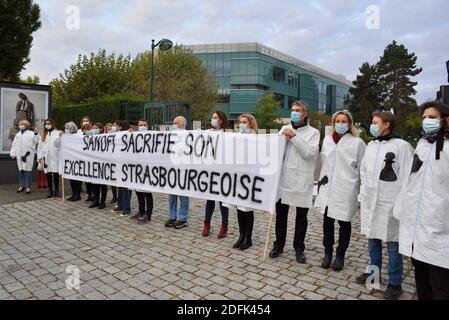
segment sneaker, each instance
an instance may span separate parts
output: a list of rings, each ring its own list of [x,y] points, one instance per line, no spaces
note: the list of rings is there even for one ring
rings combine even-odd
[[[170,228],[175,226],[176,222],[176,220],[172,220],[170,219],[165,223],[165,227]]]
[[[188,225],[187,221],[177,221],[173,227],[175,228],[173,229],[181,229],[187,227],[188,227]]]
[[[24,187],[20,187],[17,189],[17,193],[20,193],[24,191],[26,189]]]
[[[124,212],[119,216],[124,217],[129,217],[131,213],[129,212]]]
[[[119,212],[122,210],[117,207],[119,206],[116,206],[110,211],[113,212]]]
[[[387,288],[383,295],[385,299],[392,300],[397,300],[401,296],[403,291],[401,285],[396,286],[389,284],[388,284]]]
[[[31,192],[31,189],[30,188],[26,188],[26,189],[25,193],[28,194],[32,193]]]
[[[137,213],[130,215],[129,218],[132,219],[137,219],[141,216],[140,215],[139,213]]]

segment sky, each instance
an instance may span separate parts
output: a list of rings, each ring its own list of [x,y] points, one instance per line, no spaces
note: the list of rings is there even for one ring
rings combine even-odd
[[[449,58],[449,5],[447,0],[411,0],[407,1],[391,0],[284,0],[280,1],[262,0],[125,0],[35,0],[41,7],[42,28],[35,33],[30,62],[21,76],[38,75],[42,84],[46,84],[75,62],[78,55],[98,51],[101,47],[111,52],[135,55],[149,49],[152,39],[168,38],[179,44],[193,44],[247,42],[258,42],[337,74],[343,74],[351,81],[355,80],[362,62],[376,63],[387,44],[396,40],[418,56],[417,65],[424,70],[416,79],[418,83],[416,99],[419,103],[434,99],[439,86],[447,83],[447,72],[444,64]]]

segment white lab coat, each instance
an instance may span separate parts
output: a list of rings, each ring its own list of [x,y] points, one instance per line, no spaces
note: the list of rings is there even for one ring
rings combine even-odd
[[[410,144],[401,139],[392,139],[387,141],[382,141],[376,140],[369,143],[366,149],[362,160],[360,173],[361,179],[360,197],[361,205],[361,233],[369,239],[378,239],[388,242],[398,242],[399,236],[399,221],[393,217],[393,209],[395,204],[409,174],[413,156],[413,149]],[[385,171],[386,163],[386,158],[389,153],[395,154],[392,166],[393,172],[390,170]],[[397,181],[387,181],[381,180],[381,174],[383,170],[388,175],[394,175]]]
[[[315,207],[317,211],[324,215],[326,207],[328,208],[327,216],[340,221],[351,222],[358,205],[358,198],[360,182],[360,165],[366,146],[362,139],[355,137],[348,133],[341,137],[340,141],[336,144],[331,135],[324,138],[321,154],[321,160],[322,166],[320,176],[320,181],[327,176],[328,182],[319,188],[319,192],[315,201]]]
[[[31,130],[27,130],[23,132],[20,131],[16,134],[10,152],[10,156],[16,158],[19,171],[33,171],[34,160],[36,151],[36,146],[38,143],[39,136],[34,134]],[[27,157],[26,162],[22,162],[22,156],[26,156],[27,152],[31,153]]]
[[[43,143],[41,138],[39,140],[38,153],[38,160],[44,160],[45,165],[48,166],[44,170],[45,173],[59,173],[59,167],[60,145],[60,130],[54,130],[47,135],[46,139]]]
[[[320,132],[309,125],[297,129],[293,129],[292,125],[285,125],[278,134],[283,134],[284,130],[289,129],[293,130],[297,134],[294,138],[289,140],[286,147],[278,197],[285,204],[295,207],[308,208],[312,208],[313,196],[314,173],[316,164],[317,157],[319,152]]]
[[[399,249],[401,254],[432,265],[449,269],[449,195],[448,191],[449,171],[449,139],[445,140],[443,150],[440,155],[440,160],[435,160],[436,143],[431,144],[423,138],[419,143],[416,150],[413,168],[409,172],[415,171],[408,177],[408,182],[395,208],[394,215],[400,221],[399,240]],[[421,166],[414,164],[421,161]]]

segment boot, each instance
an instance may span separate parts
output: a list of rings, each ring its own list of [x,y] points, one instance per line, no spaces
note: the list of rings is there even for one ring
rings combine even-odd
[[[341,271],[343,269],[344,263],[344,256],[340,255],[337,255],[333,263],[332,264],[332,269],[335,271]]]
[[[233,246],[233,248],[239,248],[241,244],[242,244],[244,239],[245,223],[246,222],[245,220],[244,213],[242,212],[238,212],[237,215],[239,227],[239,237],[237,241]]]
[[[204,220],[204,226],[202,234],[203,237],[208,237],[209,235],[209,234],[211,227],[210,221]]]
[[[48,188],[47,183],[47,177],[45,173],[43,173],[44,179],[43,187],[41,188],[46,189]]]
[[[151,221],[151,216],[147,214],[142,215],[144,216],[140,216],[137,220],[142,223],[146,223],[150,221]]]
[[[59,198],[60,196],[61,198],[61,195],[59,191],[59,175],[57,174],[53,174],[54,184],[54,196]]]
[[[325,252],[325,255],[322,262],[321,267],[325,269],[327,269],[331,267],[332,259],[332,252]]]
[[[50,176],[49,178],[48,189],[47,198],[52,198],[54,194],[53,189],[53,179],[52,181]]]
[[[40,170],[38,173],[38,189],[42,189],[43,185],[41,183],[42,177],[42,173]]]
[[[217,236],[220,239],[225,238],[227,234],[228,230],[228,223],[222,223],[222,225],[220,231]]]
[[[242,243],[239,248],[242,251],[247,249],[251,247],[252,245],[252,235],[254,220],[254,213],[252,212],[248,212],[250,213],[245,213],[245,221],[246,219],[245,226],[245,234],[244,239]]]

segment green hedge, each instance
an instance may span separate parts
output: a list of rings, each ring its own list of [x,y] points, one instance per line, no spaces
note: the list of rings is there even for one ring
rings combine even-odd
[[[125,113],[126,104],[136,105],[140,105],[146,101],[133,97],[117,96],[108,97],[103,97],[93,102],[75,105],[53,106],[51,116],[56,122],[58,128],[63,128],[64,124],[70,121],[74,121],[78,126],[83,116],[89,116],[93,122],[100,122],[104,124],[110,122],[112,123],[118,119],[122,119]]]

